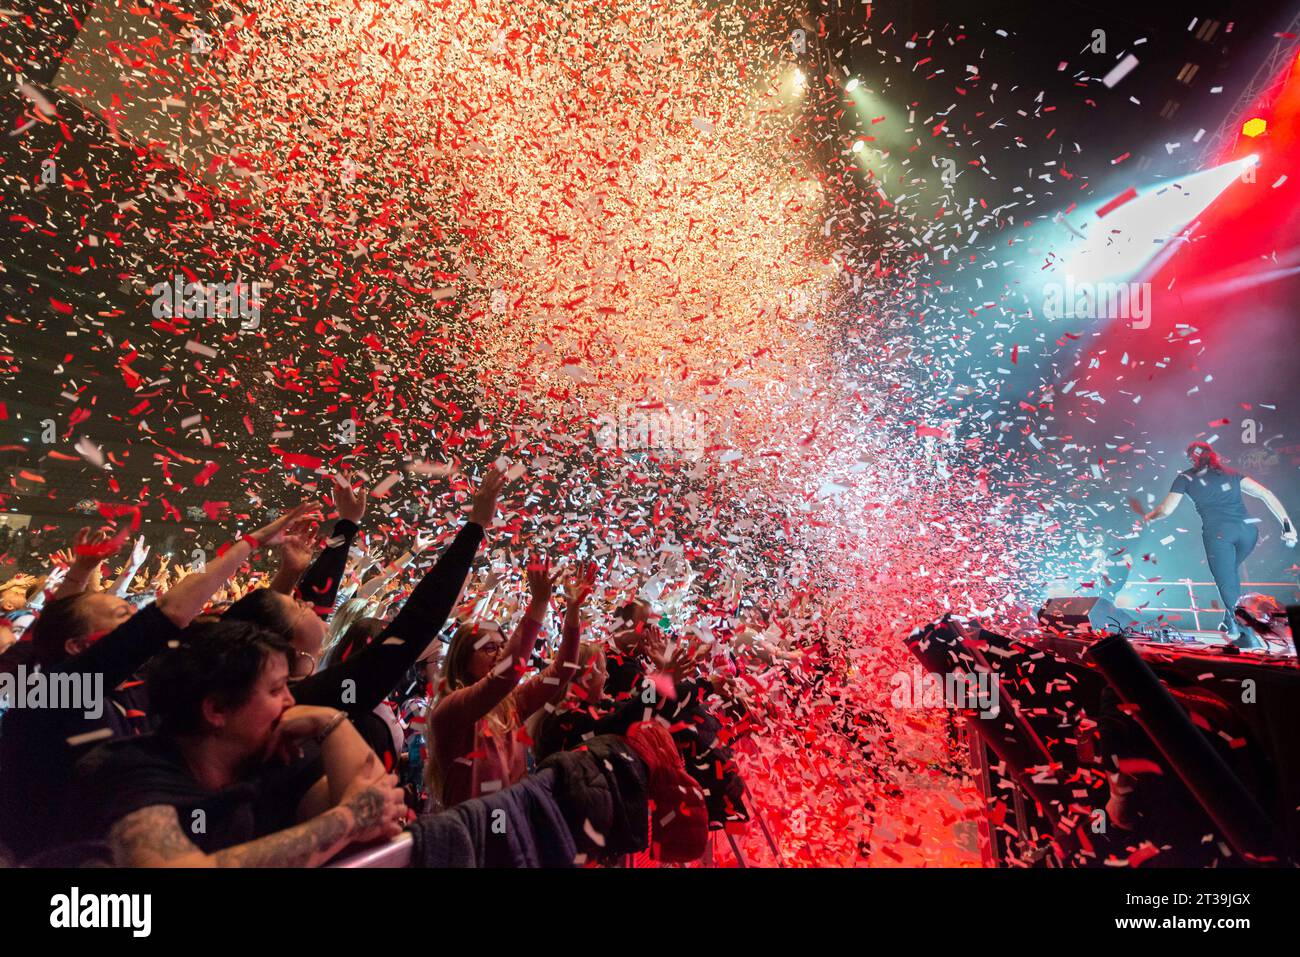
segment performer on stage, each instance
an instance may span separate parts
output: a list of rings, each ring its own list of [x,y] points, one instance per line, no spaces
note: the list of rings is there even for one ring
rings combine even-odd
[[[1261,499],[1281,524],[1283,541],[1290,547],[1296,544],[1297,532],[1281,503],[1273,493],[1255,481],[1225,466],[1208,443],[1194,442],[1185,450],[1192,467],[1178,474],[1164,500],[1143,518],[1148,522],[1168,516],[1176,509],[1185,494],[1190,496],[1202,520],[1203,541],[1209,566],[1224,605],[1224,621],[1218,629],[1234,637],[1235,644],[1243,648],[1261,648],[1265,645],[1256,635],[1241,629],[1233,614],[1241,591],[1240,566],[1253,550],[1258,540],[1258,529],[1250,519],[1241,493]]]

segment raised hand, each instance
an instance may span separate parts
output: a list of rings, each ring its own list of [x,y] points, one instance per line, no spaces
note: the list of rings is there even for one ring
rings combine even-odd
[[[469,516],[469,521],[480,525],[486,529],[491,525],[495,517],[498,497],[506,481],[505,475],[493,466],[489,466],[473,498]]]
[[[93,531],[87,527],[79,530],[74,540],[73,552],[75,556],[72,564],[85,567],[95,567],[109,557],[117,553],[125,542],[129,529],[125,526],[112,536],[107,529]]]
[[[568,608],[580,607],[593,591],[597,573],[597,564],[591,560],[577,565],[565,583],[565,597]]]
[[[668,637],[654,621],[647,621],[643,624],[641,639],[645,652],[652,660],[663,667],[667,667],[667,662],[670,660],[667,653]]]
[[[663,669],[677,680],[681,680],[693,673],[701,662],[707,656],[708,650],[704,645],[693,642],[681,642],[673,650],[666,660]]]
[[[398,785],[396,775],[387,773],[377,760],[369,763],[365,769],[355,777],[343,795],[340,804],[351,812],[354,820],[353,840],[360,842],[396,837],[402,830],[407,816],[404,793]]]
[[[147,559],[150,552],[150,548],[145,542],[145,537],[141,534],[133,545],[131,564],[137,568],[141,567]]]
[[[529,562],[526,569],[526,574],[531,606],[535,609],[543,610],[548,607],[560,573],[552,573],[549,557],[542,557]]]
[[[76,535],[72,549],[72,557],[65,578],[53,594],[55,600],[84,592],[88,588],[97,587],[97,582],[99,567],[106,559],[117,552],[125,542],[129,529],[127,525],[114,535],[107,529],[93,530],[89,528],[81,528]]]
[[[359,524],[365,512],[369,493],[366,489],[354,490],[352,486],[352,477],[345,473],[343,476],[333,475],[334,491],[333,498],[338,517]]]
[[[302,520],[307,519],[318,521],[321,517],[319,510],[313,503],[302,503],[284,512],[277,518],[252,534],[252,538],[261,546],[277,545],[282,541],[287,528]]]
[[[278,546],[282,563],[285,568],[301,572],[307,568],[313,557],[315,541],[315,523],[309,519],[297,521],[285,530]]]

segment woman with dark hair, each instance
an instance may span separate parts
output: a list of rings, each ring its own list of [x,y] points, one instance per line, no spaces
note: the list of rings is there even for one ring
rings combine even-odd
[[[305,677],[313,672],[326,635],[326,624],[318,615],[311,603],[300,597],[287,595],[268,587],[252,590],[227,608],[222,615],[224,620],[248,622],[258,625],[288,641],[294,650],[291,677]]]
[[[294,695],[299,702],[344,709],[352,718],[372,710],[390,694],[414,664],[427,654],[455,605],[477,551],[495,517],[498,498],[505,482],[504,473],[489,467],[473,499],[467,521],[412,592],[396,616],[375,637],[321,670],[295,671]],[[290,629],[290,639],[300,653],[306,649],[293,637],[298,632]],[[312,666],[320,648],[318,644],[312,654]]]
[[[1248,477],[1226,466],[1207,442],[1192,442],[1186,451],[1191,467],[1179,473],[1163,501],[1143,518],[1149,522],[1169,516],[1178,506],[1185,494],[1191,498],[1202,521],[1202,537],[1210,570],[1224,605],[1224,619],[1218,630],[1234,636],[1234,642],[1241,648],[1260,648],[1264,644],[1252,633],[1240,628],[1233,614],[1241,591],[1240,566],[1257,545],[1258,529],[1246,509],[1243,493],[1262,500],[1282,526],[1282,539],[1289,547],[1296,545],[1297,533],[1284,507],[1271,491]]]
[[[140,612],[122,598],[99,592],[82,592],[50,601],[30,631],[35,661],[51,682],[81,676],[99,689],[101,695],[114,697],[144,664],[180,637],[211,597],[259,547],[277,542],[288,525],[304,516],[306,505],[288,511],[263,528],[234,542],[201,573],[189,575]],[[69,707],[13,708],[4,715],[4,732],[0,737],[0,840],[22,857],[59,844],[64,837],[66,792],[75,762],[93,745],[138,732],[128,707],[120,709],[113,701],[96,700],[90,709]],[[79,566],[103,562],[106,549],[90,547],[79,554],[69,577],[84,571]]]
[[[91,837],[107,837],[114,864],[122,866],[318,867],[352,842],[397,836],[407,819],[402,792],[340,710],[295,704],[288,681],[292,649],[284,639],[247,622],[224,621],[191,627],[182,646],[158,658],[147,677],[150,700],[161,721],[157,733],[112,742],[92,753],[80,767],[79,810]]]

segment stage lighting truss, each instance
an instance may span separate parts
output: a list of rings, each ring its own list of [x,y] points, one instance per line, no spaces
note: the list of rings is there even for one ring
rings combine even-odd
[[[1300,12],[1296,12],[1284,30],[1277,32],[1278,39],[1251,79],[1238,96],[1232,108],[1214,135],[1207,139],[1199,155],[1196,168],[1200,169],[1217,163],[1222,153],[1242,135],[1253,136],[1244,130],[1245,121],[1252,118],[1261,119],[1267,116],[1274,100],[1280,91],[1282,84],[1278,84],[1272,96],[1267,96],[1281,71],[1298,58],[1295,38],[1300,32]],[[1295,69],[1300,69],[1298,62]]]

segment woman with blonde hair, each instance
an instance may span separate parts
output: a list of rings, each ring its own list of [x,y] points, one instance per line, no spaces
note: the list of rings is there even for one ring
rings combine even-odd
[[[549,561],[531,563],[526,571],[530,601],[523,619],[507,642],[498,626],[487,622],[462,623],[452,638],[445,660],[439,696],[428,718],[429,748],[426,776],[432,808],[439,810],[507,788],[526,776],[526,742],[520,732],[529,717],[564,694],[574,669],[580,643],[581,609],[594,584],[595,566],[590,562],[576,570],[566,588],[566,611],[561,642],[551,666],[520,686],[546,615],[558,574],[552,577]]]

